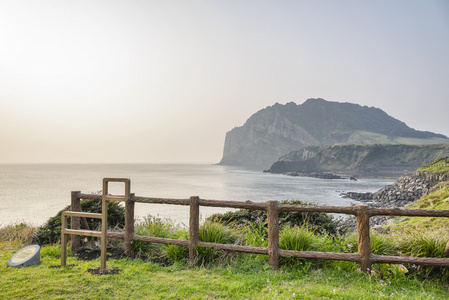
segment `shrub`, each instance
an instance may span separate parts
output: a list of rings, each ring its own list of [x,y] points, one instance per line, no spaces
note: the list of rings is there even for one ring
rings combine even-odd
[[[33,237],[33,243],[43,245],[57,243],[60,241],[61,233],[61,220],[63,212],[72,210],[70,205],[59,211],[56,216],[52,217],[41,227],[37,230]],[[125,221],[125,209],[117,202],[108,202],[108,227],[115,228],[123,228]],[[101,201],[88,199],[88,200],[81,201],[81,210],[84,212],[97,213],[101,213],[102,205]],[[88,224],[91,230],[100,230],[101,220],[95,219],[87,218]],[[66,226],[70,227],[70,217]]]
[[[287,226],[292,227],[296,225],[298,226],[307,223],[310,228],[318,232],[325,232],[333,235],[342,234],[342,230],[339,226],[339,221],[334,219],[332,215],[324,213],[314,212],[279,212],[280,227]],[[242,209],[237,211],[224,213],[225,214],[214,214],[207,219],[212,222],[219,222],[226,225],[235,225],[244,224],[249,221],[260,219],[266,219],[267,215],[266,211],[256,210]],[[299,200],[286,200],[278,202],[281,204],[300,205],[316,205],[311,203],[303,202]]]

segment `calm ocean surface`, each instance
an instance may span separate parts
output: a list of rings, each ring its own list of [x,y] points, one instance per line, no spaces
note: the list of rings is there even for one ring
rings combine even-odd
[[[139,196],[186,199],[193,195],[205,199],[263,202],[269,200],[298,199],[319,204],[346,206],[357,202],[340,198],[340,192],[373,192],[389,184],[393,183],[395,179],[360,179],[356,182],[346,180],[329,180],[272,174],[226,166],[206,165],[169,165],[147,164],[109,165],[105,164],[87,165],[47,164],[49,165],[0,165],[0,226],[20,221],[24,221],[36,225],[41,225],[49,218],[69,204],[71,191],[79,190],[84,193],[96,193],[102,190],[102,178],[107,177],[123,177],[131,179],[131,192]],[[188,225],[189,208],[184,206],[149,204],[136,204],[136,216],[141,218],[149,214],[171,219]],[[203,219],[213,213],[228,211],[225,209],[201,207],[201,215]],[[114,194],[123,194],[123,184],[110,184],[110,192]]]

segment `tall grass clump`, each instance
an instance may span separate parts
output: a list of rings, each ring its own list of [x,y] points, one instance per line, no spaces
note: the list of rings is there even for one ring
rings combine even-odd
[[[163,219],[149,215],[135,225],[135,234],[138,235],[176,239],[187,239],[188,235],[186,230],[177,225],[171,219]],[[187,252],[186,247],[173,245],[167,245],[156,243],[151,243],[134,240],[132,243],[132,250],[134,255],[144,258],[158,258],[166,257],[173,261],[181,260],[188,256],[186,254]]]
[[[398,240],[399,248],[404,255],[416,257],[430,257],[443,258],[445,257],[444,253],[445,247],[449,239],[449,233],[446,231],[443,232],[439,231],[427,231],[415,229],[412,229],[403,233],[402,238]],[[412,266],[412,270],[415,270],[417,276],[427,278],[433,277],[445,280],[449,279],[449,271],[446,267],[423,266]]]
[[[279,237],[279,247],[284,250],[307,251],[328,251],[332,243],[332,239],[328,235],[320,234],[321,235],[316,234],[314,230],[310,228],[309,224],[304,224],[300,226],[285,226],[280,230]],[[304,263],[304,259],[299,258],[295,257],[280,257],[280,263],[287,266],[293,266]]]
[[[231,224],[233,229],[234,228],[241,233],[242,237],[242,242],[246,245],[257,247],[267,247],[268,243],[268,237],[267,228],[268,220],[263,216],[259,216],[248,220],[244,219],[241,223],[237,223]]]
[[[404,234],[404,238],[399,240],[400,247],[403,253],[410,256],[421,257],[438,257],[443,258],[445,254],[443,254],[446,244],[449,239],[449,236],[447,232],[426,232],[414,230]]]
[[[371,230],[370,233],[370,241],[371,253],[379,255],[397,255],[400,250],[396,242],[396,238],[395,238],[390,235],[378,233],[377,231]],[[356,232],[352,232],[343,239],[342,244],[342,250],[345,252],[350,252],[354,253],[358,251],[358,245],[357,234]]]
[[[201,241],[206,242],[224,244],[233,244],[237,243],[240,239],[239,233],[235,230],[225,225],[215,222],[206,221],[199,229],[199,237]],[[196,247],[197,259],[196,263],[200,265],[207,265],[213,262],[223,263],[227,259],[231,253],[219,249],[208,247]]]
[[[0,228],[0,241],[7,242],[16,245],[28,245],[32,243],[34,233],[36,232],[37,228],[22,222],[21,223],[11,224],[4,226]]]

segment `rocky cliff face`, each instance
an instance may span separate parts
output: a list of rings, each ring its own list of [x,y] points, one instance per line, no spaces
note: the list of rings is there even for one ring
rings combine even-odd
[[[279,173],[296,172],[300,173],[317,172],[326,172],[347,173],[368,176],[377,173],[393,173],[398,174],[411,173],[420,167],[431,162],[440,157],[449,156],[449,144],[417,145],[405,145],[401,144],[397,145],[380,144],[370,145],[341,144],[337,145],[318,147],[310,147],[292,152],[282,157],[269,168],[268,172],[275,173]],[[311,154],[307,157],[305,153]]]
[[[237,127],[228,132],[226,135],[223,157],[219,164],[255,167],[269,166],[281,156],[293,149],[300,147],[311,145],[320,145],[320,142],[313,137],[304,129],[283,116],[281,112],[277,110],[275,105],[275,109],[265,109],[254,115],[241,127]]]
[[[416,171],[414,174],[414,176],[422,178],[431,184],[432,186],[440,182],[449,181],[449,173],[445,172],[440,173],[436,172],[420,171]]]
[[[382,143],[399,143],[399,139],[413,139],[416,144],[416,139],[432,140],[440,142],[449,142],[445,136],[427,132],[417,131],[409,127],[402,122],[391,117],[381,110],[376,108],[347,103],[330,102],[322,99],[310,99],[300,105],[291,102],[284,105],[276,104],[261,110],[249,118],[243,126],[232,129],[226,135],[223,157],[219,164],[254,167],[262,169],[266,169],[280,157],[293,150],[311,146],[319,146],[350,142],[367,144]],[[309,153],[303,152],[304,157],[310,156],[314,149],[308,149]]]

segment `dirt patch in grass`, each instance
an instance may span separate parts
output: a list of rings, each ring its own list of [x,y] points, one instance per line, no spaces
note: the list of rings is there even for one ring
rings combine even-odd
[[[173,262],[167,258],[162,256],[160,257],[152,257],[141,254],[131,254],[130,256],[126,256],[123,249],[114,247],[107,247],[107,259],[121,259],[127,257],[133,259],[138,259],[151,262],[158,264],[162,266],[169,266],[173,264]],[[73,255],[78,258],[82,260],[93,260],[101,257],[101,249],[97,248],[92,248],[85,247],[74,250]]]
[[[107,269],[102,270],[99,268],[91,268],[93,269],[89,269],[85,272],[88,272],[92,274],[93,275],[112,275],[119,274],[121,271],[122,270],[117,268]]]
[[[78,258],[82,260],[93,260],[100,257],[101,255],[101,249],[84,247],[74,250],[73,255]],[[124,250],[119,248],[108,247],[107,250],[107,258],[110,259],[120,259],[126,257],[124,253]]]

